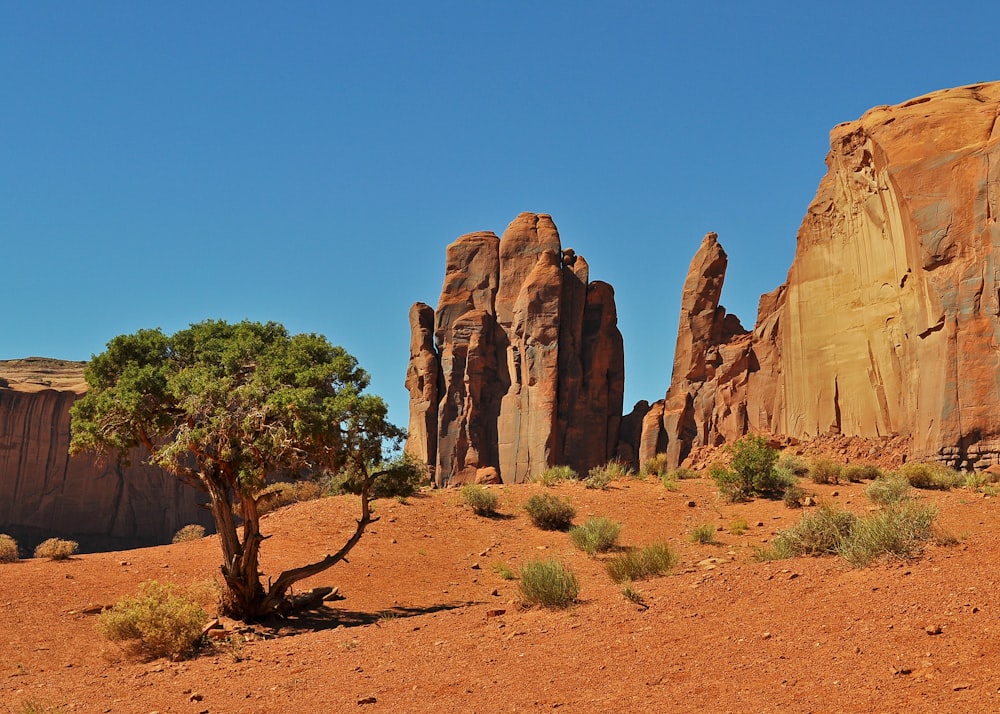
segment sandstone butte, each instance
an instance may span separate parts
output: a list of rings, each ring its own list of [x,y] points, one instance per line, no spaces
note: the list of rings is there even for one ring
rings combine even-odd
[[[211,524],[209,512],[196,504],[196,492],[171,475],[142,463],[142,454],[134,453],[131,466],[123,467],[115,461],[68,454],[70,434],[70,406],[87,389],[83,374],[84,363],[37,358],[0,361],[0,531],[12,535],[28,550],[43,539],[55,536],[77,540],[83,550],[107,550],[166,543],[179,528],[189,523]]]
[[[419,301],[410,309],[411,347],[406,382],[410,395],[409,436],[405,451],[431,466],[437,486],[474,482],[524,482],[554,464],[568,464],[581,474],[617,455],[624,385],[624,357],[612,286],[599,281],[589,282],[589,264],[571,249],[563,249],[557,228],[549,215],[522,212],[509,225],[501,238],[489,231],[465,234],[447,247],[445,276],[437,310]]]
[[[880,440],[896,435],[908,438],[911,459],[937,460],[959,468],[985,468],[1000,463],[1000,228],[1000,82],[938,91],[895,106],[880,106],[832,130],[826,173],[799,229],[795,257],[784,285],[761,297],[755,327],[749,332],[718,303],[728,260],[714,233],[706,236],[693,260],[683,291],[680,325],[671,383],[663,402],[642,409],[640,452],[644,455],[665,451],[674,465],[683,462],[695,448],[731,441],[750,431],[803,440],[830,433]]]

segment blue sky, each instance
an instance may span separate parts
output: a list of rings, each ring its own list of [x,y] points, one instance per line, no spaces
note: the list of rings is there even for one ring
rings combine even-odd
[[[977,2],[523,2],[208,3],[0,2],[0,360],[34,355],[85,360],[115,335],[157,325],[169,333],[206,318],[278,320],[294,331],[320,332],[358,357],[399,424],[406,424],[407,310],[414,300],[437,304],[447,244],[465,232],[502,229],[521,210],[552,213],[566,246],[586,256],[593,277],[614,285],[626,352],[626,412],[637,398],[660,399],[669,383],[682,281],[703,234],[716,230],[731,260],[722,302],[750,327],[760,295],[783,282],[794,253],[796,231],[824,169],[829,129],[879,104],[893,104],[941,88],[1000,79],[1000,4]]]

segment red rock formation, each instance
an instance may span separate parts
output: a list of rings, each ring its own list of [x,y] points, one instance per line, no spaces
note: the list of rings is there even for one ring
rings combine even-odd
[[[665,418],[671,460],[680,461],[691,447],[735,439],[747,431],[762,431],[803,439],[829,433],[869,438],[910,437],[913,458],[934,458],[961,467],[985,467],[1000,462],[1000,262],[998,258],[1000,201],[1000,82],[935,92],[894,107],[879,107],[832,130],[827,172],[799,230],[796,254],[785,285],[761,299],[756,327],[750,336],[718,324],[718,251],[704,244],[692,267],[683,300],[681,330]]]
[[[435,481],[441,486],[495,478],[493,470],[506,482],[524,481],[553,464],[567,463],[582,472],[613,457],[617,444],[624,376],[621,337],[617,327],[613,291],[603,283],[588,285],[589,271],[586,262],[571,250],[563,251],[556,227],[548,215],[521,213],[508,227],[501,240],[491,233],[468,234],[448,247],[446,275],[436,315],[435,344],[439,365],[436,369],[420,329],[416,327],[406,385],[411,389],[411,425],[415,421],[406,449],[435,463]],[[426,423],[425,393],[417,385],[440,384],[436,437]],[[582,432],[597,429],[599,434],[580,446]]]
[[[83,364],[32,358],[23,360],[0,361],[0,531],[14,535],[27,550],[46,537],[63,537],[77,540],[85,550],[132,547],[169,542],[174,533],[189,522],[211,526],[210,512],[197,506],[197,493],[177,478],[141,463],[141,454],[135,453],[128,468],[89,456],[69,457],[70,406],[85,390]]]
[[[410,309],[409,320],[411,333],[410,354],[405,385],[410,395],[408,433],[410,437],[406,444],[406,453],[427,464],[436,465],[436,457],[438,418],[438,379],[439,363],[434,344],[434,311],[430,306],[418,302]]]
[[[639,454],[642,436],[642,429],[643,421],[650,408],[649,403],[645,400],[641,400],[635,404],[630,412],[622,417],[619,433],[619,437],[615,459],[631,467],[634,471],[638,471],[641,467]]]

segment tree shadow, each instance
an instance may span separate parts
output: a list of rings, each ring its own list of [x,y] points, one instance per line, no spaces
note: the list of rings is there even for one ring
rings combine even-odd
[[[395,607],[373,612],[361,612],[326,606],[314,610],[304,611],[290,615],[284,618],[274,617],[259,621],[256,626],[265,637],[284,637],[342,627],[348,628],[372,625],[387,620],[416,617],[437,612],[453,610],[481,604],[475,601],[440,603],[419,607]]]

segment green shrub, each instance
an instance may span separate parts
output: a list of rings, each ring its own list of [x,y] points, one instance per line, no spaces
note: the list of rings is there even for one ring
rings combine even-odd
[[[544,530],[565,530],[569,528],[576,512],[572,505],[567,501],[550,494],[537,494],[530,497],[523,507],[535,525]]]
[[[837,554],[844,540],[849,538],[858,518],[851,512],[840,508],[833,504],[823,503],[814,513],[805,513],[799,523],[793,527],[779,532],[772,547],[782,552],[789,552],[792,556]]]
[[[503,580],[512,580],[516,578],[514,571],[507,565],[501,562],[496,562],[491,566],[494,572]]]
[[[660,453],[645,462],[641,465],[640,474],[643,476],[654,476],[658,478],[662,478],[670,472],[669,461],[668,457],[666,453]]]
[[[716,525],[706,523],[696,527],[690,532],[689,537],[690,541],[694,543],[711,544],[715,542],[714,538],[716,531]]]
[[[51,560],[66,560],[78,552],[78,543],[74,541],[65,540],[57,538],[51,538],[44,541],[35,548],[34,555],[35,558],[47,558]]]
[[[369,494],[373,499],[392,498],[404,498],[414,495],[420,487],[428,482],[428,469],[425,463],[405,453],[398,457],[382,463],[372,470],[372,473],[384,472],[375,478]],[[328,495],[338,495],[343,493],[360,494],[363,481],[360,473],[353,466],[330,477],[325,489],[320,489]]]
[[[784,469],[797,477],[803,477],[809,474],[810,468],[808,463],[800,456],[793,454],[782,454],[776,463],[776,467]]]
[[[15,540],[11,536],[4,534],[0,534],[0,563],[9,563],[19,561],[19,552],[18,545]]]
[[[858,483],[864,481],[870,481],[882,477],[883,473],[881,469],[877,466],[868,464],[853,464],[842,468],[841,477],[845,480],[854,483]]]
[[[564,465],[557,465],[550,467],[531,479],[533,482],[541,484],[545,486],[552,486],[564,480],[576,480],[579,476],[571,467]]]
[[[842,470],[841,465],[827,458],[820,458],[813,461],[809,474],[812,481],[817,484],[839,484]]]
[[[660,575],[669,571],[678,563],[678,557],[674,550],[666,543],[658,543],[650,545],[638,550],[632,549],[618,555],[608,561],[606,567],[609,575],[615,583],[640,580]]]
[[[910,497],[912,488],[908,480],[904,477],[897,474],[892,474],[877,479],[868,485],[865,490],[866,496],[876,505],[883,506],[898,503]]]
[[[613,460],[604,465],[592,468],[588,473],[587,477],[583,482],[586,488],[605,490],[612,481],[627,478],[634,475],[632,469],[626,464],[617,460]]]
[[[925,489],[948,490],[962,482],[964,478],[961,474],[941,464],[921,463],[907,463],[900,467],[895,473],[904,478],[915,488]]]
[[[98,627],[104,637],[112,641],[124,643],[126,648],[135,654],[151,658],[182,655],[190,651],[198,640],[209,616],[192,597],[181,591],[173,584],[164,584],[154,580],[140,583],[138,596],[125,596],[112,607],[103,611],[99,618]]]
[[[641,607],[646,607],[645,599],[641,593],[633,588],[630,582],[626,582],[622,588],[622,595],[628,600]]]
[[[175,544],[183,542],[198,540],[204,538],[206,532],[204,527],[198,524],[190,524],[183,527],[173,536],[172,541]]]
[[[840,554],[856,567],[864,567],[882,556],[893,556],[899,558],[909,558],[919,553],[922,543],[932,538],[932,526],[937,514],[935,507],[909,501],[905,501],[884,508],[863,518],[857,520],[851,533],[839,550]]]
[[[584,525],[572,527],[569,532],[572,543],[578,548],[591,555],[601,552],[606,552],[615,546],[623,525],[605,517],[591,517]]]
[[[801,508],[803,499],[805,498],[805,492],[802,488],[795,484],[786,487],[782,499],[785,506],[789,508]]]
[[[775,469],[778,456],[777,450],[769,446],[766,439],[758,435],[748,435],[726,447],[731,456],[729,467],[714,464],[710,469],[710,475],[716,482],[721,494],[731,502],[745,501],[756,495],[781,493],[789,484],[788,476]]]
[[[577,577],[572,570],[555,559],[526,562],[520,569],[520,592],[523,602],[527,605],[539,605],[552,608],[566,608],[575,602],[579,593],[579,585]]]
[[[749,527],[745,518],[738,517],[729,522],[728,529],[729,533],[733,535],[740,535],[747,531]]]
[[[490,516],[495,515],[499,499],[497,494],[481,485],[475,484],[469,484],[462,487],[460,492],[462,500],[466,505],[470,506],[475,514],[481,516]]]

